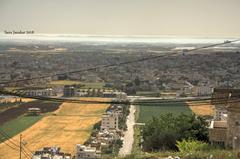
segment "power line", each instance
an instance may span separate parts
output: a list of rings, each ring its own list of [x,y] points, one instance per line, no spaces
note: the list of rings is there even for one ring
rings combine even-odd
[[[59,98],[55,98],[40,96],[28,96],[24,94],[20,93],[16,93],[7,91],[0,91],[0,93],[8,95],[17,96],[25,98],[30,98],[34,99],[51,101],[56,102],[63,102],[76,103],[97,104],[132,104],[151,103],[164,103],[175,102],[173,103],[180,102],[203,102],[207,101],[214,100],[214,103],[218,103],[227,102],[225,97],[215,98],[211,97],[199,98],[199,97],[191,99],[155,99],[145,100],[137,99],[137,100],[132,102],[130,101],[101,101],[85,100],[73,99]],[[233,99],[238,98],[236,99],[240,98],[239,94],[231,97]],[[229,103],[229,100],[228,101]]]
[[[26,158],[27,157],[29,159],[31,159],[31,156],[27,153],[25,149],[23,147],[22,151]]]
[[[14,143],[9,139],[1,132],[0,133],[6,140],[6,141],[2,142],[12,149],[16,151],[20,151],[20,159],[21,157],[21,151],[23,151],[26,158],[27,156],[27,159],[31,159],[31,158],[27,152],[23,149],[21,149],[21,145],[19,146],[17,145],[17,147],[19,148],[14,147],[7,143],[7,140],[8,141],[14,145],[15,147],[16,145],[15,143]]]
[[[13,147],[7,143],[5,142],[3,142],[3,143],[12,149],[16,151],[20,151],[18,149]],[[31,155],[30,157],[24,149],[23,148],[23,152],[24,154],[27,159],[31,159]]]
[[[34,155],[34,152],[31,150],[25,145],[23,145],[23,149],[25,150],[26,149],[29,153],[30,151],[31,155]]]
[[[32,78],[24,79],[13,81],[9,81],[1,83],[0,84],[7,84],[17,82],[27,81],[31,80],[44,78],[57,76],[60,75],[70,74],[82,72],[86,71],[90,71],[95,70],[101,68],[113,67],[116,66],[128,64],[138,62],[155,59],[157,58],[174,55],[174,54],[178,54],[180,52],[172,52],[172,53],[161,55],[144,58],[140,59],[123,62],[116,64],[112,64],[96,66],[94,67],[80,70],[72,71],[50,75],[41,76]],[[39,96],[28,96],[24,94],[22,94],[6,91],[0,91],[0,93],[8,95],[21,96],[19,97],[31,98],[41,100],[46,100],[60,102],[69,102],[76,103],[74,102],[89,103],[108,104],[131,104],[128,102],[126,103],[113,101],[109,102],[103,101],[92,101],[80,100],[66,99],[58,98],[54,98]],[[196,48],[184,51],[187,52],[192,52],[203,49],[210,48],[216,46],[227,44],[235,42],[240,41],[240,39],[230,41],[230,40],[225,41],[222,43],[213,44]],[[207,99],[205,100],[211,100],[209,99],[211,98]],[[202,100],[203,99],[199,100],[202,101]]]
[[[7,140],[5,141],[8,141],[16,147],[19,147],[19,145],[12,141],[11,142],[11,137],[7,135],[4,131],[0,130],[0,134]]]
[[[3,143],[7,144],[6,141],[8,141],[13,145],[15,146],[13,147],[14,146],[11,147],[17,151],[20,149],[21,149],[20,152],[22,151],[26,154],[24,154],[27,158],[31,158],[31,155],[33,155],[33,152],[28,149],[23,143],[22,145],[22,141],[20,141],[20,145],[19,145],[16,143],[17,141],[11,138],[7,133],[2,130],[0,130],[0,134],[7,140]],[[30,154],[27,152],[28,150],[30,153]]]
[[[2,143],[5,144],[12,149],[16,151],[19,151],[17,150],[19,149],[15,148],[9,144],[5,142]]]
[[[123,65],[127,65],[127,64],[139,62],[156,59],[161,57],[165,57],[174,55],[180,53],[178,52],[173,52],[167,54],[138,59],[124,62],[121,62],[117,64],[110,64],[97,66],[85,69],[72,71],[65,72],[61,73],[57,73],[52,75],[47,75],[31,78],[17,80],[13,81],[9,81],[0,83],[1,84],[5,84],[16,83],[20,82],[33,80],[38,79],[40,79],[62,75],[78,73],[88,71],[92,71],[98,69],[112,67]],[[22,97],[37,99],[41,100],[45,100],[61,102],[74,102],[97,103],[101,103],[106,104],[113,103],[114,105],[114,102],[96,101],[91,101],[77,100],[69,99],[49,98],[45,97],[37,96],[36,97],[23,95],[11,92],[1,91],[0,92],[1,93],[10,95],[14,95]],[[8,141],[14,145],[14,147],[7,143],[5,141],[4,144],[5,144],[12,149],[17,151],[19,149],[15,148],[16,147],[22,148],[22,150],[24,154],[27,158],[31,158],[29,154],[27,153],[25,149],[28,149],[28,151],[32,153],[32,152],[20,142],[21,145],[19,146],[11,140],[11,138],[4,132],[0,131],[0,134]],[[209,45],[193,49],[187,50],[184,51],[186,52],[192,52],[212,47],[231,43],[235,42],[240,41],[240,39],[236,39],[238,40],[226,41],[222,43],[221,43]],[[185,101],[183,100],[179,101],[175,101],[171,100],[173,101],[160,101],[162,102],[156,101],[135,102],[129,102],[132,104],[150,104],[148,103],[155,104],[167,104],[180,102],[184,102]],[[198,102],[198,104],[202,102],[204,102],[205,105],[207,100],[208,101],[212,99],[213,98],[205,98],[207,99],[186,100],[185,102]],[[240,102],[239,100],[231,100],[233,101],[228,101],[228,103],[235,102]],[[125,104],[127,103],[119,102],[115,102],[115,104],[121,103]],[[220,99],[219,104],[223,103]],[[193,104],[196,105],[196,104],[197,103]]]
[[[5,94],[22,97],[25,98],[29,98],[46,101],[58,102],[62,103],[63,102],[73,103],[88,104],[123,104],[142,105],[144,104],[149,105],[154,105],[159,104],[157,105],[170,104],[179,104],[188,102],[195,103],[190,105],[192,106],[196,106],[203,105],[207,103],[212,104],[211,101],[214,100],[214,104],[219,104],[236,103],[240,102],[238,99],[240,99],[240,96],[238,95],[232,96],[232,98],[231,99],[227,99],[223,97],[218,98],[208,97],[204,98],[184,99],[159,99],[151,100],[153,99],[147,100],[136,99],[135,101],[95,101],[90,101],[74,99],[54,98],[39,96],[28,96],[17,93],[14,93],[6,91],[0,91],[0,93]]]
[[[45,78],[52,77],[69,74],[73,74],[88,71],[93,71],[97,69],[112,67],[123,65],[127,65],[127,64],[140,62],[144,61],[157,59],[160,58],[174,55],[180,53],[177,51],[173,51],[173,52],[166,54],[154,56],[142,58],[140,59],[133,60],[122,62],[115,64],[109,64],[96,66],[84,69],[79,70],[69,71],[61,73],[51,74],[53,75],[47,75],[30,78],[15,80],[11,81],[1,82],[0,85],[3,84],[7,84],[16,83],[20,82],[33,80],[37,79],[41,79]],[[192,49],[186,50],[184,51],[187,52],[192,52],[204,49],[209,48],[216,46],[220,46],[221,45],[233,43],[239,41],[240,41],[240,39],[235,39],[237,40],[227,40],[221,43],[218,43],[204,46]]]

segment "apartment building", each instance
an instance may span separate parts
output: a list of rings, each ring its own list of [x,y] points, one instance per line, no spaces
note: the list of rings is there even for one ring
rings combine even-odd
[[[102,131],[107,130],[117,130],[119,129],[118,125],[119,121],[119,114],[115,112],[109,111],[105,113],[102,116],[101,126],[100,130]]]

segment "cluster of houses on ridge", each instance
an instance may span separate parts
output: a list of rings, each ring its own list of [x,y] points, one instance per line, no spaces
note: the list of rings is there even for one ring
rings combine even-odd
[[[106,113],[102,114],[102,118],[101,122],[100,129],[98,130],[94,133],[92,135],[86,143],[85,141],[85,145],[77,145],[76,159],[91,159],[100,158],[103,151],[113,148],[115,146],[113,145],[117,140],[121,140],[123,136],[123,132],[124,131],[119,128],[119,124],[120,120],[124,117],[123,114],[123,106],[121,105],[112,105],[107,111]]]

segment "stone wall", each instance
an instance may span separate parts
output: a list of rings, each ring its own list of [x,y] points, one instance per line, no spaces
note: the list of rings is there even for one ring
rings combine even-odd
[[[227,129],[221,128],[211,128],[213,129],[209,129],[209,138],[210,142],[216,142],[214,141],[219,142],[225,142],[226,138]]]
[[[227,123],[228,123],[227,137],[226,144],[228,148],[239,149],[240,149],[240,103],[231,103],[227,109],[228,111],[228,119]]]

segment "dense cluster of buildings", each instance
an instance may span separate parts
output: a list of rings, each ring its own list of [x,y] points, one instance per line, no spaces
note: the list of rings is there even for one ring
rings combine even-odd
[[[66,97],[99,97],[110,98],[125,99],[127,98],[127,94],[123,92],[114,91],[114,90],[97,89],[78,89],[73,85],[65,85],[63,89],[63,96]]]
[[[25,95],[30,96],[43,96],[45,97],[56,96],[57,94],[55,90],[51,88],[48,88],[44,89],[32,89],[26,90],[24,91]]]
[[[60,147],[45,147],[35,152],[32,158],[33,159],[71,159],[71,154],[66,153],[59,151],[61,150]]]
[[[211,122],[211,124],[209,128],[209,139],[211,143],[211,144],[215,145],[216,144],[226,148],[239,149],[240,147],[240,102],[239,104],[240,96],[240,89],[214,89],[214,91],[212,97],[212,102],[215,106],[215,113],[214,118]]]
[[[177,97],[182,96],[193,96],[197,97],[202,96],[210,96],[212,93],[213,88],[205,85],[194,85],[187,81],[182,81],[174,84],[168,85],[163,84],[166,89],[166,92],[170,92],[175,93],[176,98]],[[160,95],[161,96],[162,92]]]

